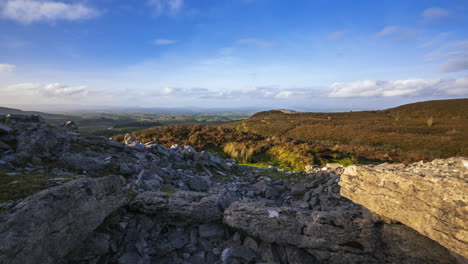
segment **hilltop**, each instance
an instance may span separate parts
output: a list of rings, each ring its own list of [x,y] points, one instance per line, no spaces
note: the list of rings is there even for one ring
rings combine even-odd
[[[382,112],[389,114],[396,117],[399,116],[405,118],[425,118],[429,117],[438,118],[461,119],[466,119],[468,115],[468,99],[453,99],[449,100],[436,100],[432,101],[420,102],[409,104],[404,105],[397,107],[388,109]]]

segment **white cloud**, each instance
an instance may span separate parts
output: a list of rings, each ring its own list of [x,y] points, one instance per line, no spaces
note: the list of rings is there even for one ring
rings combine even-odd
[[[387,36],[393,34],[397,32],[399,28],[396,26],[387,26],[380,31],[374,34],[374,37],[378,37],[376,38]]]
[[[4,4],[0,6],[0,16],[4,18],[27,24],[35,22],[65,20],[72,21],[88,19],[96,16],[100,13],[96,10],[79,3],[76,4],[53,1],[25,0],[7,0]]]
[[[147,3],[153,8],[155,16],[168,15],[166,14],[173,15],[179,12],[182,8],[184,4],[184,0],[148,0]]]
[[[441,93],[448,95],[461,96],[467,96],[468,94],[468,77],[462,77],[464,78],[459,78],[455,80],[451,80],[441,82],[439,87],[438,88],[438,92]]]
[[[317,95],[315,90],[311,89],[305,88],[280,88],[268,86],[264,86],[247,89],[241,89],[219,92],[210,96],[209,98],[218,99],[250,99],[254,98],[263,99],[277,99],[281,100],[290,99],[299,99],[310,98]]]
[[[5,72],[10,72],[15,70],[16,66],[11,64],[0,64],[0,73]]]
[[[156,45],[169,45],[177,43],[177,41],[176,40],[166,39],[157,39],[152,42]]]
[[[468,40],[462,40],[460,41],[450,41],[446,43],[440,47],[425,55],[425,58],[429,60],[440,61],[439,71],[445,73],[464,71],[468,70]]]
[[[388,26],[377,32],[372,36],[375,38],[392,37],[397,40],[403,40],[412,39],[418,36],[422,31],[422,30],[417,29],[413,28],[396,26]]]
[[[340,38],[344,36],[347,32],[346,30],[340,30],[342,31],[337,31],[330,33],[327,37],[327,39],[332,40],[340,39]]]
[[[90,91],[89,87],[85,86],[70,86],[58,83],[43,84],[37,83],[18,83],[7,87],[7,90],[11,92],[19,95],[32,96],[37,96],[37,95],[48,98],[61,98],[76,97],[87,96]]]
[[[432,47],[439,44],[444,43],[446,42],[448,37],[453,33],[450,32],[442,32],[438,34],[429,41],[426,42],[418,46],[421,48],[427,48]]]
[[[464,56],[466,57],[457,58],[453,58],[448,60],[443,64],[441,65],[440,70],[445,73],[462,71],[464,70],[468,70],[468,56]]]
[[[310,98],[317,95],[317,94],[314,90],[305,88],[292,88],[288,89],[266,86],[264,87],[258,87],[245,89],[219,90],[212,90],[204,88],[188,88],[166,87],[153,92],[146,92],[141,94],[141,96],[167,97],[199,99],[220,100],[225,100],[250,99],[254,98],[261,99],[277,99],[281,100],[290,99],[297,99]]]
[[[449,16],[449,12],[445,9],[437,7],[431,7],[433,8],[428,8],[423,11],[421,15],[422,16],[424,20],[429,21],[439,20],[445,18]]]
[[[168,96],[187,97],[197,97],[201,98],[202,97],[211,96],[215,94],[216,93],[205,88],[189,88],[169,87],[165,87],[161,89],[154,92],[144,93],[144,96],[157,96],[155,97],[164,96]]]
[[[381,97],[404,96],[434,96],[438,95],[453,96],[453,95],[462,96],[468,95],[468,77],[465,78],[453,79],[427,80],[423,79],[411,79],[387,81],[365,80],[358,81],[347,83],[335,83],[331,85],[331,92],[329,93],[329,97]]]
[[[271,48],[275,46],[275,43],[271,41],[266,41],[254,38],[246,38],[244,39],[240,39],[235,43],[240,44],[253,44],[259,47],[264,48]]]

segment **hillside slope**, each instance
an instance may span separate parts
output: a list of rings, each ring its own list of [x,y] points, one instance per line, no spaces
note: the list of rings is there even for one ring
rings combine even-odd
[[[429,158],[447,157],[461,155],[468,155],[468,141],[465,137],[468,133],[468,99],[456,99],[415,103],[381,111],[372,111],[337,113],[307,113],[285,114],[279,111],[271,111],[258,113],[245,120],[224,124],[224,126],[257,133],[264,136],[287,137],[299,140],[310,140],[322,143],[342,144],[358,146],[371,146],[394,150],[400,150]]]
[[[339,162],[343,164],[378,162],[413,162],[423,159],[427,160],[457,156],[468,156],[468,114],[468,99],[457,99],[416,103],[386,110],[336,113],[308,113],[280,110],[260,112],[247,119],[209,127],[203,126],[176,126],[153,128],[131,134],[144,142],[157,141],[168,146],[175,143],[190,144],[199,150],[206,149],[217,152],[222,155],[238,159],[240,162],[270,165],[299,170],[310,164],[324,165],[328,162]],[[114,138],[123,142],[123,135]]]

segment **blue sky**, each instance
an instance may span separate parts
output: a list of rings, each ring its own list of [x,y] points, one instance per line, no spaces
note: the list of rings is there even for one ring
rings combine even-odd
[[[384,1],[343,0],[339,1],[283,0],[87,0],[0,0],[0,105],[28,105],[32,108],[54,105],[93,107],[97,106],[182,107],[228,107],[288,108],[318,110],[378,109],[423,100],[468,97],[468,2],[464,0]]]

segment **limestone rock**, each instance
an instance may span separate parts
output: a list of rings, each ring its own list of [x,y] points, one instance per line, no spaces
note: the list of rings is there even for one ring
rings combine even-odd
[[[121,178],[114,176],[95,179],[86,178],[73,181],[60,186],[44,190],[26,199],[8,211],[0,215],[0,263],[24,264],[33,263],[56,263],[77,246],[99,226],[107,216],[115,210],[128,202],[128,196],[122,189]]]
[[[5,125],[1,124],[0,125],[0,134],[7,134],[12,132],[13,130],[13,129]]]
[[[424,235],[436,241],[448,249],[468,259],[468,185],[467,181],[468,175],[468,170],[466,166],[467,158],[452,158],[445,160],[436,160],[430,163],[420,163],[409,166],[393,165],[386,164],[378,166],[353,166],[347,167],[340,180],[341,190],[342,195],[378,214],[394,221],[400,222],[414,229]]]
[[[204,223],[208,223],[214,221],[222,219],[222,212],[219,205],[221,197],[214,195],[209,195],[204,193],[185,191],[179,191],[172,194],[161,192],[146,192],[139,194],[132,202],[130,207],[137,211],[148,214],[162,214],[166,217],[175,219],[181,221]]]

